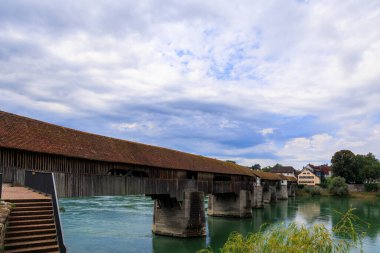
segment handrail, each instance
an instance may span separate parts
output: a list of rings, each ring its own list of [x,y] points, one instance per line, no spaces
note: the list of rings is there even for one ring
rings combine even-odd
[[[43,172],[37,172],[25,170],[25,186],[32,188],[43,193],[51,195],[54,213],[54,217],[57,231],[57,235],[60,253],[66,253],[66,248],[64,244],[64,240],[62,231],[62,227],[60,219],[59,206],[56,190],[55,182],[53,173]]]

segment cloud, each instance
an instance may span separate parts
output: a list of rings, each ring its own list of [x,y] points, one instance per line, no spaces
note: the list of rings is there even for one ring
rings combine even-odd
[[[273,128],[264,128],[266,129],[262,129],[257,132],[261,134],[264,136],[264,137],[268,135],[273,134],[275,129]]]
[[[380,150],[375,143],[379,124],[380,74],[380,31],[378,27],[380,5],[379,1],[352,2],[328,1],[217,1],[169,1],[157,3],[150,1],[72,1],[4,1],[0,10],[0,107],[5,110],[38,118],[80,129],[221,158],[235,158],[247,165],[255,160],[259,161],[299,165],[310,161],[327,162],[333,152],[344,147],[360,152],[369,150],[379,156]]]

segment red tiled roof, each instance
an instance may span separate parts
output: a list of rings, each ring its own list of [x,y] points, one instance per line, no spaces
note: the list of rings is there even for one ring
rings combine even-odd
[[[274,173],[294,173],[295,169],[291,166],[276,166],[272,168],[271,172]]]
[[[102,136],[79,131],[64,127],[0,111],[0,147],[8,148],[73,157],[100,161],[124,163],[180,170],[187,170],[216,173],[229,174],[246,175],[253,176],[254,174],[248,168],[235,164],[201,156],[149,145]]]
[[[280,180],[282,179],[280,175],[281,174],[272,173],[270,172],[266,172],[258,170],[252,170],[253,174],[260,178],[264,180],[270,180],[275,181]]]

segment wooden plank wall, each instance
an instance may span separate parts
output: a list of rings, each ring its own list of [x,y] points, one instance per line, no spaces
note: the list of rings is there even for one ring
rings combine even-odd
[[[159,195],[163,194],[167,195],[178,200],[183,200],[183,191],[190,189],[196,191],[202,191],[206,194],[216,194],[232,192],[237,193],[241,190],[249,190],[249,183],[245,182],[219,182],[178,179],[180,180],[168,179],[136,178],[132,177],[114,176],[85,175],[81,174],[77,175],[64,173],[54,173],[58,197],[73,197],[96,196],[133,195]]]
[[[112,169],[123,169],[127,170],[131,169],[145,172],[150,178],[161,178],[165,179],[176,178],[186,178],[186,172],[177,170],[151,167],[144,166],[118,163],[97,161],[63,156],[59,155],[45,154],[19,150],[14,149],[0,148],[0,168],[19,168],[35,170],[47,172],[55,172],[81,174],[104,175]]]

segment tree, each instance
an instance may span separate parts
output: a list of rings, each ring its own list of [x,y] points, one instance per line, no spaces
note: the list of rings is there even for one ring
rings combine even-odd
[[[254,170],[261,170],[261,165],[259,164],[254,164],[254,165],[250,167]]]
[[[355,157],[354,153],[349,150],[342,150],[335,153],[331,160],[332,166],[332,171],[334,176],[338,176],[343,177],[346,181],[350,183],[354,183],[359,180],[360,182],[359,173],[359,169],[356,163]]]
[[[337,176],[330,179],[328,184],[329,191],[335,195],[339,196],[343,196],[348,194],[348,187],[346,183],[344,178],[342,177]]]
[[[359,176],[360,180],[364,183],[370,183],[375,182],[379,177],[380,179],[380,163],[372,153],[368,153],[367,155],[357,155],[355,158],[355,166],[358,168],[359,172]]]
[[[262,171],[266,172],[270,172],[272,169],[272,167],[271,166],[267,166],[263,168],[262,167]]]
[[[231,160],[227,160],[225,161],[231,163],[236,164],[236,161]]]

